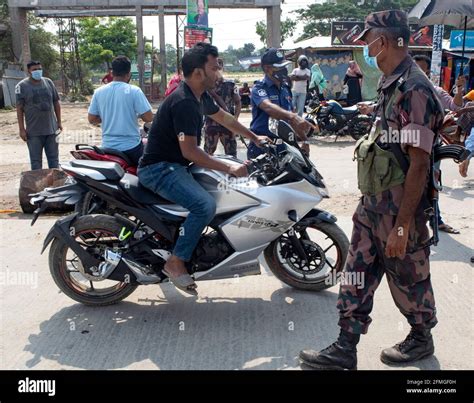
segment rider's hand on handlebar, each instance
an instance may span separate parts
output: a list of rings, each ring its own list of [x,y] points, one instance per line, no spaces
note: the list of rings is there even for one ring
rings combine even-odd
[[[298,137],[306,139],[306,137],[307,133],[311,130],[312,126],[309,122],[296,114],[290,119],[290,124],[296,132],[298,136]]]
[[[240,164],[238,165],[232,165],[229,169],[228,174],[231,176],[240,177],[244,177],[248,176],[248,172],[247,167],[245,164]]]
[[[270,144],[274,141],[272,139],[266,136],[262,136],[256,135],[256,138],[253,140],[252,141],[256,146],[260,147],[264,145]]]

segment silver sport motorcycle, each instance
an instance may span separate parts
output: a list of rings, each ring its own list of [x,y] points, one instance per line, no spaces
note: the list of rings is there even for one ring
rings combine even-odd
[[[334,216],[315,207],[328,194],[322,177],[296,143],[291,126],[281,121],[273,125],[281,147],[265,145],[265,153],[248,162],[249,178],[231,178],[220,172],[192,165],[188,168],[194,177],[216,200],[217,212],[213,220],[203,232],[187,269],[196,281],[221,279],[260,274],[259,257],[262,253],[271,272],[283,282],[297,289],[319,291],[334,285],[328,278],[335,279],[342,269],[347,255],[349,242],[343,231],[338,227]],[[31,203],[37,206],[32,223],[45,211],[49,202],[62,202],[73,205],[79,202],[88,191],[108,202],[113,202],[120,210],[112,216],[103,214],[79,216],[75,213],[59,219],[47,234],[41,254],[50,243],[49,266],[52,277],[61,291],[74,300],[87,305],[101,306],[115,303],[127,297],[140,285],[158,284],[169,280],[162,271],[180,231],[180,226],[188,214],[187,210],[160,197],[140,185],[136,176],[125,173],[118,164],[111,162],[80,160],[73,160],[61,166],[63,170],[74,178],[73,182],[57,188],[48,188],[32,196]],[[220,156],[227,162],[239,164],[243,161],[226,156]]]

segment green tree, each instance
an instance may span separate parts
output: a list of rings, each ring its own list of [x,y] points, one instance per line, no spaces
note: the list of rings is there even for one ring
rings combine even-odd
[[[296,21],[289,18],[281,21],[281,44],[287,39],[293,36],[295,30],[297,25]],[[263,21],[258,21],[256,24],[256,32],[259,37],[261,42],[266,46],[267,42],[266,36],[267,30],[267,24]]]
[[[235,52],[235,56],[239,59],[246,57],[251,57],[255,50],[255,45],[251,43],[245,43],[243,47],[241,48],[235,49],[234,54]]]
[[[391,9],[402,9],[409,12],[419,0],[361,0],[355,1],[343,0],[337,2],[337,4],[330,3],[318,4],[310,4],[305,8],[294,11],[293,13],[297,14],[299,19],[304,24],[303,33],[297,40],[301,40],[317,36],[329,36],[331,32],[331,21],[363,21],[369,13],[379,11]]]
[[[45,30],[43,27],[45,20],[34,16],[31,12],[28,15],[31,56],[32,59],[41,61],[46,75],[54,79],[57,79],[59,68],[59,55],[56,49],[58,43],[58,39],[56,35]],[[10,26],[10,20],[7,0],[0,0],[0,24],[6,25],[7,30],[0,32],[0,61],[7,61],[11,62],[14,61],[14,57],[12,41],[12,30]]]
[[[136,28],[134,23],[131,19],[125,18],[112,17],[108,18],[84,18],[79,20],[78,29],[79,50],[81,55],[82,60],[94,68],[99,67],[105,63],[110,63],[115,56],[120,55],[124,55],[130,58],[135,58],[137,46],[136,41]]]
[[[172,74],[176,73],[177,69],[177,59],[176,48],[171,44],[167,43],[165,46],[166,56],[166,69],[168,74]],[[160,50],[154,47],[152,57],[153,55],[154,65],[155,69],[154,70],[158,77],[161,73]]]

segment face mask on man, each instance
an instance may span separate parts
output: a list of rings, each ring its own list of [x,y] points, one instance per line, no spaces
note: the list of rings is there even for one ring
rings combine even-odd
[[[289,81],[288,72],[285,66],[284,68],[278,69],[280,70],[273,71],[272,76],[273,78],[282,84],[284,83],[288,83]]]
[[[34,80],[39,80],[37,81],[41,80],[41,79],[43,75],[43,71],[41,70],[36,70],[31,72],[31,75]]]
[[[363,47],[363,55],[366,62],[369,66],[374,68],[378,70],[380,70],[380,69],[377,62],[377,56],[378,56],[383,52],[383,48],[376,56],[370,56],[369,53],[369,49],[370,45],[371,45],[381,38],[382,37],[378,37],[378,38]]]

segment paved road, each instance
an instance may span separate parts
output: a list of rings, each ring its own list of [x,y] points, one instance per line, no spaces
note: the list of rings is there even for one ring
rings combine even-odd
[[[9,369],[298,369],[296,354],[302,348],[310,346],[320,348],[330,343],[338,331],[336,310],[337,286],[319,293],[300,292],[283,285],[263,267],[263,275],[237,279],[199,283],[200,299],[178,293],[171,284],[141,287],[121,304],[102,308],[91,308],[77,304],[58,291],[48,272],[47,254],[38,256],[43,236],[54,220],[45,217],[30,231],[28,219],[1,220],[2,246],[2,270],[10,275],[10,284],[2,285],[1,307],[0,368]],[[466,262],[469,251],[451,238],[443,236],[442,243],[433,256],[432,273],[439,313],[439,325],[435,328],[436,356],[409,368],[436,369],[473,369],[472,313],[472,266]],[[372,326],[368,335],[362,338],[359,349],[359,369],[379,369],[388,368],[377,359],[379,351],[403,338],[408,329],[404,319],[394,306],[385,281],[377,291]],[[31,275],[27,284],[15,285],[12,273],[27,272]],[[346,232],[350,232],[350,219],[344,216],[339,222]],[[7,242],[17,247],[6,247]]]

